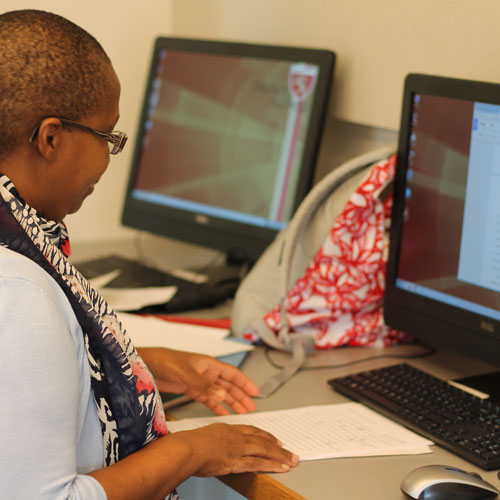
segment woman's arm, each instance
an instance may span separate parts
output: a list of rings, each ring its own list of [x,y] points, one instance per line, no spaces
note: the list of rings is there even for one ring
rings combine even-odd
[[[210,476],[253,471],[266,472],[284,472],[298,463],[298,457],[283,449],[278,441],[265,431],[249,426],[214,424],[194,430],[181,432],[162,437],[110,467],[89,473],[103,486],[109,500],[161,500],[170,491],[192,475],[202,476],[206,477]]]
[[[284,471],[297,462],[293,456],[279,446],[275,439],[262,431],[244,426],[215,425],[187,432],[181,432],[163,437],[108,468],[96,469],[102,465],[102,447],[98,459],[94,457],[94,466],[78,473],[77,459],[80,430],[77,424],[82,389],[79,370],[80,357],[85,358],[83,343],[76,349],[81,332],[63,293],[41,273],[35,273],[36,283],[20,277],[0,278],[0,348],[1,357],[0,368],[0,436],[4,451],[0,456],[0,482],[6,491],[21,491],[25,497],[55,500],[86,499],[134,500],[162,499],[169,491],[193,474],[206,476],[245,471]]]
[[[265,472],[283,472],[298,464],[298,457],[283,449],[278,441],[269,433],[251,426],[215,424],[198,429],[172,434],[163,437],[110,467],[90,473],[104,488],[110,500],[163,499],[167,493],[191,476],[210,476],[252,471]],[[242,413],[255,409],[255,404],[251,398],[259,392],[254,383],[238,369],[207,356],[159,348],[138,348],[139,352],[157,380],[160,390],[167,392],[185,393],[205,404],[218,414],[227,414],[228,410],[220,402],[226,403],[236,411]]]
[[[2,445],[0,456],[0,483],[5,495],[11,498],[36,498],[40,500],[106,500],[105,492],[99,483],[84,473],[103,465],[103,443],[99,423],[95,414],[95,426],[88,427],[84,418],[88,402],[95,405],[90,392],[90,378],[82,333],[64,294],[37,265],[19,257],[8,260],[4,251],[0,260],[0,418],[0,441]]]

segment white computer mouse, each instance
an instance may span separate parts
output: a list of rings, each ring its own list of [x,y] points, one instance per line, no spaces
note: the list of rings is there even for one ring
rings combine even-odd
[[[401,483],[401,490],[407,497],[417,500],[484,500],[496,498],[499,492],[497,488],[481,478],[479,474],[466,472],[460,469],[454,467],[442,465],[426,465],[418,468],[408,473]]]

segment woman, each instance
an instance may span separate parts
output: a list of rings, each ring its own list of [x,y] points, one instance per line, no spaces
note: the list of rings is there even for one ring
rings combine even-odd
[[[110,154],[119,153],[127,140],[124,133],[112,132],[119,116],[120,85],[109,60],[99,43],[81,28],[59,16],[40,11],[28,10],[0,14],[0,231],[0,378],[2,385],[0,400],[0,483],[10,498],[152,499],[177,498],[175,487],[191,475],[208,476],[247,471],[281,472],[297,464],[298,458],[284,449],[272,435],[250,426],[213,425],[192,431],[168,435],[158,390],[186,393],[219,414],[228,413],[223,402],[239,413],[255,409],[256,386],[238,370],[209,357],[160,349],[141,349],[138,354],[111,308],[67,260],[69,246],[62,218],[78,210],[107,168]]]

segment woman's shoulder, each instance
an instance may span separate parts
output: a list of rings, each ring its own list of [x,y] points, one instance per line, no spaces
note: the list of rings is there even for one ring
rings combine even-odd
[[[53,325],[57,322],[61,331],[70,332],[77,349],[81,349],[82,340],[81,329],[73,310],[64,292],[55,280],[41,267],[29,258],[10,249],[0,246],[0,298],[5,307],[0,308],[0,314],[8,314],[5,304],[10,304],[10,308],[16,307],[17,317],[29,316],[38,323],[47,320]],[[51,327],[50,330],[55,336],[57,328]]]
[[[27,280],[44,287],[49,283],[52,284],[53,280],[39,265],[27,257],[15,251],[3,246],[0,246],[0,279]]]
[[[22,293],[30,289],[54,303],[62,311],[67,311],[67,315],[72,316],[72,312],[71,307],[63,291],[54,279],[41,267],[36,263],[27,257],[8,248],[0,246],[0,285],[5,293]]]

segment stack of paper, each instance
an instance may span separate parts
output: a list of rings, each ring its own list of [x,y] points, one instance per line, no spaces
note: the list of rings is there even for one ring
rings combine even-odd
[[[285,448],[297,454],[301,460],[308,460],[347,457],[414,454],[431,453],[429,446],[435,443],[408,430],[358,403],[349,403],[314,406],[268,412],[260,412],[242,415],[233,415],[218,417],[197,418],[168,422],[168,428],[170,432],[193,429],[216,422],[223,422],[231,424],[245,424],[257,426],[271,433],[280,440]]]
[[[143,316],[126,313],[117,313],[118,317],[122,322],[134,344],[140,347],[167,347],[173,349],[210,355],[216,357],[221,357],[236,353],[249,351],[253,349],[251,345],[226,339],[229,334],[229,329],[209,327],[165,321],[151,316]]]

